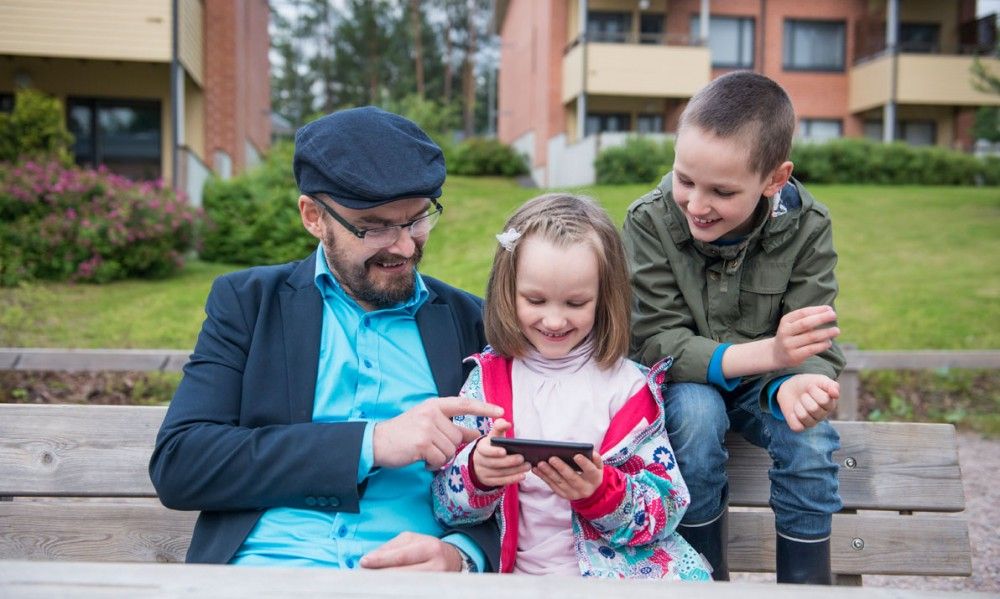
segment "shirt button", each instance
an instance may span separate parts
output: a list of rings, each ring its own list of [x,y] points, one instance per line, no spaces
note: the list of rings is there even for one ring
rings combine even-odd
[[[346,525],[341,525],[337,532],[338,536],[341,537],[346,537],[348,532]]]
[[[371,361],[366,359],[365,361],[364,359],[364,366],[367,368],[371,368],[372,366],[372,365]]]
[[[349,568],[354,568],[354,560],[351,558],[347,558],[345,561],[345,565]]]

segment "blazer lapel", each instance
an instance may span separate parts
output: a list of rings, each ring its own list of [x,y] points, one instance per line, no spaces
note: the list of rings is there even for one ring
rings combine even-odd
[[[457,395],[463,384],[460,365],[463,358],[459,345],[459,332],[456,328],[451,311],[447,305],[435,303],[438,294],[428,287],[429,297],[416,314],[416,321],[423,345],[439,395],[444,396]]]
[[[279,293],[283,330],[285,365],[288,383],[289,407],[289,420],[293,423],[308,422],[312,420],[322,324],[322,300],[314,281],[316,253],[315,252],[297,266]]]

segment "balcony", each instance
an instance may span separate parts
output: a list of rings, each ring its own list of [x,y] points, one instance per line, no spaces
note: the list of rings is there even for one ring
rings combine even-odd
[[[896,92],[892,95],[893,55],[886,50],[884,22],[874,21],[858,22],[855,32],[855,55],[860,57],[849,73],[849,110],[855,113],[886,105],[893,99],[899,104],[934,106],[963,106],[1000,105],[1000,96],[979,91],[973,86],[971,68],[977,56],[990,71],[1000,76],[1000,60],[996,59],[996,14],[941,30],[941,24],[902,24],[896,66]]]
[[[975,58],[971,56],[923,54],[899,54],[898,59],[895,101],[900,104],[939,106],[963,106],[1000,105],[1000,95],[979,91],[973,86],[971,68]],[[851,68],[849,72],[849,111],[855,113],[886,105],[893,97],[891,92],[892,72],[892,55],[884,55]],[[980,59],[988,69],[1000,76],[1000,59],[984,57]]]
[[[711,80],[711,60],[709,48],[703,46],[673,45],[650,43],[643,37],[642,43],[588,42],[575,41],[565,54],[562,64],[562,102],[568,103],[583,93],[601,95],[654,98],[689,98]]]

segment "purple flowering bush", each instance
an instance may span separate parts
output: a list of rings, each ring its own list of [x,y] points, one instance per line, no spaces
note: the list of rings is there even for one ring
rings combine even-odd
[[[131,277],[164,277],[183,267],[183,255],[193,246],[195,225],[200,214],[160,182],[135,182],[100,168],[96,170],[62,166],[57,161],[39,162],[28,161],[22,164],[0,163],[0,286],[12,286],[23,280],[40,279],[101,283]]]

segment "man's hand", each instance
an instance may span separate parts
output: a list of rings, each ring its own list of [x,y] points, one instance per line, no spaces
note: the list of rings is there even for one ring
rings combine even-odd
[[[488,487],[499,487],[511,484],[516,484],[522,481],[531,468],[530,464],[526,463],[523,456],[516,454],[508,455],[504,448],[493,446],[490,441],[494,437],[503,437],[504,432],[512,426],[507,420],[501,418],[494,421],[493,427],[490,432],[477,443],[472,460],[475,474],[479,482]]]
[[[577,472],[560,458],[552,457],[546,462],[540,462],[534,470],[535,474],[544,481],[557,496],[570,501],[591,497],[603,480],[603,462],[600,454],[595,451],[589,459],[579,454],[572,456],[576,464],[581,467],[582,472]]]
[[[829,349],[832,345],[832,340],[839,335],[840,331],[838,327],[821,328],[836,320],[836,314],[831,306],[811,306],[792,311],[782,317],[772,342],[773,356],[776,366],[773,370],[797,366],[810,357]]]
[[[777,390],[776,399],[783,415],[791,430],[799,432],[816,425],[835,410],[840,391],[838,383],[825,375],[815,374],[798,374],[784,381]]]
[[[450,418],[460,415],[470,415],[497,418],[503,415],[502,408],[483,402],[457,397],[444,397],[427,400],[394,418],[376,424],[373,433],[374,465],[382,467],[402,467],[421,460],[425,461],[428,469],[438,469],[453,457],[458,446],[464,442],[469,442],[481,436],[477,431],[455,425]]]
[[[368,569],[388,569],[459,572],[464,560],[456,547],[433,536],[409,532],[403,532],[378,548],[362,557],[360,563],[361,567]]]

